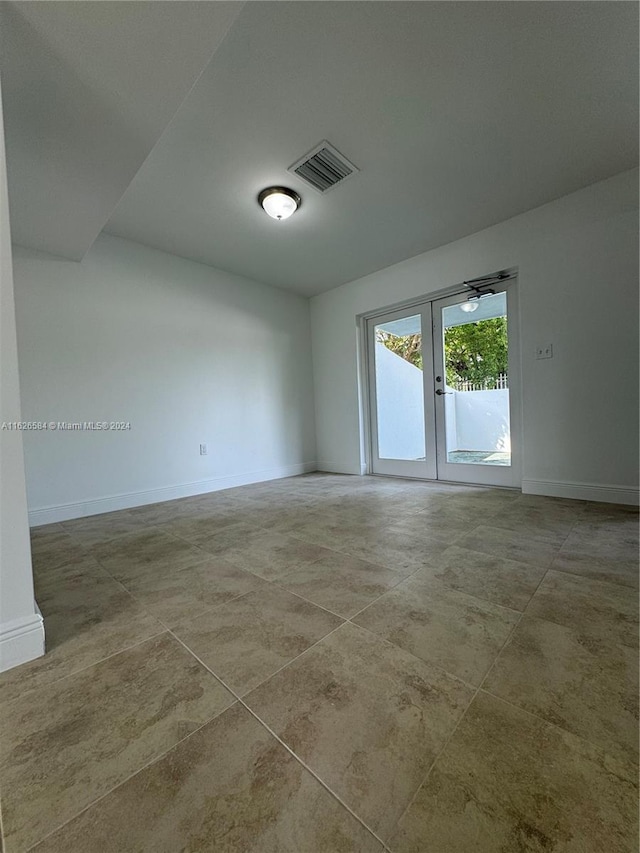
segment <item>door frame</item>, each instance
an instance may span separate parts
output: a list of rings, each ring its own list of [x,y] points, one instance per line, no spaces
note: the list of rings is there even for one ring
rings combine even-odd
[[[375,339],[372,329],[382,322],[390,322],[410,316],[420,316],[422,343],[427,343],[431,349],[433,323],[432,302],[427,302],[413,308],[403,308],[377,315],[365,322],[365,332],[367,352],[367,365],[369,412],[369,465],[372,473],[375,464],[377,474],[434,480],[437,476],[436,445],[429,447],[428,437],[436,435],[435,408],[433,396],[427,393],[427,380],[433,385],[433,357],[424,357],[424,346],[422,346],[423,360],[423,398],[425,453],[425,460],[386,459],[378,456],[378,430],[375,355]]]
[[[437,467],[433,477],[412,473],[408,465],[400,466],[381,466],[389,469],[373,472],[373,461],[377,446],[377,434],[374,413],[375,401],[375,364],[368,324],[376,320],[397,318],[420,313],[428,306],[431,313],[431,344],[433,348],[433,303],[454,296],[468,297],[474,292],[460,283],[454,287],[444,288],[394,305],[357,315],[357,327],[360,339],[359,354],[359,388],[361,433],[360,442],[365,461],[361,468],[362,474],[402,477],[430,481],[464,483],[475,485],[490,485],[476,479],[454,480],[438,479]],[[501,271],[509,276],[492,289],[507,292],[509,349],[508,354],[510,402],[511,466],[505,469],[511,473],[510,483],[505,483],[503,488],[521,488],[523,445],[522,436],[523,428],[521,382],[520,317],[519,308],[518,271],[516,267]],[[430,387],[434,388],[434,375],[431,375]],[[482,468],[478,466],[464,466],[464,468]],[[425,410],[425,430],[428,422]],[[405,462],[405,460],[390,460],[394,462]]]
[[[501,487],[521,487],[522,477],[520,427],[519,413],[521,409],[520,400],[520,347],[518,331],[519,323],[513,320],[519,316],[516,281],[510,284],[492,285],[493,293],[505,293],[507,302],[508,344],[509,410],[511,454],[509,466],[456,463],[447,462],[445,411],[445,403],[443,395],[436,402],[437,468],[438,478],[445,481]],[[468,293],[454,294],[432,301],[433,321],[433,337],[434,371],[445,375],[444,354],[443,346],[435,343],[442,340],[442,309],[447,306],[466,302]]]

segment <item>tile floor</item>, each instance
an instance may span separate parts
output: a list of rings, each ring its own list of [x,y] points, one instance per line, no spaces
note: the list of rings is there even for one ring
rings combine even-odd
[[[521,495],[515,492],[377,478],[313,474],[33,529],[33,553],[37,598],[45,618],[48,655],[0,676],[0,719],[4,849],[8,853],[206,853],[519,853],[633,853],[637,852],[638,692],[638,514],[629,508]]]

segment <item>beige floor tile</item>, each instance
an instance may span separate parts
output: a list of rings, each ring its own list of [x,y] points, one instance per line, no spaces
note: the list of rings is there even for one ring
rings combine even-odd
[[[254,573],[267,580],[276,580],[288,574],[295,569],[316,561],[327,554],[327,550],[319,546],[303,542],[298,539],[275,532],[263,530],[243,530],[241,536],[237,530],[232,530],[227,533],[223,532],[202,543],[202,547],[211,553],[221,557],[240,568]]]
[[[523,498],[519,498],[501,509],[490,518],[490,524],[495,527],[538,535],[555,534],[567,536],[583,513],[582,507],[573,505],[550,503],[532,505]]]
[[[462,547],[500,557],[530,564],[543,568],[548,568],[554,558],[558,553],[566,537],[565,534],[556,534],[548,532],[535,534],[529,532],[513,531],[490,526],[480,525],[455,543]]]
[[[630,537],[631,541],[637,543],[640,536],[640,508],[631,506],[604,504],[586,504],[585,509],[576,530],[594,533],[598,535],[603,532],[620,538]]]
[[[343,551],[351,544],[360,539],[366,542],[377,533],[380,523],[369,518],[365,520],[361,519],[356,521],[346,518],[338,513],[324,514],[314,519],[297,525],[289,525],[289,535],[303,541],[330,549]]]
[[[612,553],[608,554],[601,554],[590,552],[588,547],[582,545],[575,551],[570,544],[561,550],[550,565],[554,570],[590,578],[608,583],[614,583],[637,591],[640,584],[639,568],[637,559],[617,557]]]
[[[243,707],[235,705],[34,849],[39,853],[176,853],[181,850],[202,853],[374,853],[381,853],[382,845],[283,748]]]
[[[401,580],[402,576],[386,568],[343,554],[335,552],[307,566],[297,569],[279,581],[280,585],[301,596],[346,618],[352,616],[381,596]]]
[[[342,623],[342,619],[282,589],[267,587],[220,606],[194,619],[190,619],[174,628],[175,634],[238,695],[242,695],[260,683]]]
[[[392,853],[532,853],[604,853],[633,853],[637,848],[637,792],[635,768],[619,762],[582,740],[481,692],[476,698],[415,799],[387,843]]]
[[[142,521],[127,510],[120,511],[103,514],[62,522],[62,527],[64,531],[76,539],[81,545],[88,547],[128,533],[139,531],[143,525]]]
[[[446,526],[455,525],[454,529],[461,528],[464,533],[476,527],[478,522],[477,510],[464,506],[457,506],[453,501],[445,501],[440,498],[436,499],[432,499],[431,503],[424,509],[414,514],[416,519],[426,519],[429,523],[442,522]]]
[[[620,585],[602,582],[586,577],[549,570],[527,609],[527,614],[566,626],[587,634],[596,634],[634,648],[638,648],[638,598],[633,592]]]
[[[267,582],[253,574],[242,570],[219,558],[211,557],[202,563],[181,569],[164,568],[152,574],[147,573],[126,582],[126,587],[143,607],[171,628],[186,619],[192,619],[219,605],[245,594],[267,586]]]
[[[545,573],[545,569],[540,567],[494,556],[454,545],[446,549],[442,555],[433,558],[433,570],[430,566],[422,571],[425,576],[431,576],[448,587],[521,612],[527,605]]]
[[[354,618],[355,622],[423,660],[440,667],[472,684],[479,685],[517,622],[519,613],[446,587],[429,576],[428,570],[413,576],[396,587]]]
[[[245,701],[321,779],[376,832],[387,833],[402,813],[470,700],[473,691],[459,681],[349,623],[343,626],[247,696]]]
[[[602,519],[598,522],[577,523],[551,565],[554,569],[635,588],[639,586],[639,567],[637,523],[629,520],[629,516],[621,514],[615,519]]]
[[[577,630],[525,615],[516,629],[485,683],[485,689],[605,749],[613,755],[638,762],[638,663],[637,650]]]
[[[441,505],[441,498],[432,497],[427,500],[419,493],[405,490],[392,492],[376,490],[362,495],[349,495],[333,502],[334,509],[340,513],[348,513],[365,517],[371,517],[383,523],[399,522],[405,518],[409,518],[417,513],[425,510],[432,506]]]
[[[7,708],[0,721],[2,760],[4,832],[9,853],[25,849],[95,800],[232,703],[233,697],[173,638],[165,633],[77,674],[18,699]]]
[[[444,502],[447,507],[462,510],[473,510],[476,514],[476,518],[480,519],[490,513],[509,506],[520,497],[520,492],[513,490],[491,488],[471,487],[462,485],[452,486],[449,494]]]
[[[42,570],[51,571],[72,562],[77,562],[85,557],[87,553],[77,540],[68,534],[61,525],[47,525],[46,528],[35,528],[31,534],[31,552],[34,571]]]
[[[103,572],[99,574],[83,573],[54,578],[50,583],[36,585],[37,600],[44,616],[46,654],[0,675],[0,701],[4,703],[58,680],[164,631],[164,626],[148,613],[114,580]]]
[[[433,542],[439,543],[443,541],[448,545],[452,544],[468,532],[469,524],[463,513],[453,513],[448,515],[435,513],[431,514],[419,512],[410,514],[396,523],[389,526],[388,530],[396,534],[406,535],[410,538],[428,543]]]
[[[155,526],[182,518],[194,518],[202,515],[229,512],[239,505],[239,502],[229,497],[226,491],[192,496],[174,500],[136,507],[128,510],[132,517],[147,525]]]
[[[168,568],[178,570],[199,564],[208,559],[208,553],[156,527],[148,527],[138,532],[129,534],[91,547],[91,553],[111,575],[120,581],[124,582],[147,575],[152,576],[155,572]]]
[[[637,556],[640,536],[637,516],[629,513],[600,514],[594,518],[591,514],[585,513],[585,518],[577,523],[572,530],[572,539],[577,543],[581,541],[590,546],[595,546],[598,551],[606,552],[613,548],[620,552],[620,556]]]
[[[581,500],[532,494],[518,494],[513,504],[520,506],[538,508],[545,510],[557,508],[566,508],[575,510],[579,513],[583,513],[585,509],[589,506],[589,502]]]
[[[218,512],[234,511],[242,508],[246,502],[235,495],[233,490],[228,489],[201,494],[182,499],[182,503],[192,511],[201,511],[205,513]]]
[[[132,508],[128,511],[132,517],[144,524],[151,526],[155,526],[181,518],[193,516],[194,512],[193,504],[186,499],[167,501]]]
[[[51,595],[55,598],[56,588],[63,582],[69,582],[83,578],[96,577],[110,577],[107,571],[89,554],[85,552],[79,552],[73,559],[52,568],[45,564],[41,564],[33,569],[34,587],[37,600],[42,611],[45,599]]]
[[[184,517],[157,525],[161,530],[200,547],[204,547],[220,533],[225,530],[231,535],[236,535],[240,537],[253,532],[254,528],[247,525],[242,520],[244,514],[226,510],[222,512]]]
[[[315,510],[305,506],[289,507],[282,509],[277,509],[270,505],[255,508],[252,517],[254,524],[261,528],[287,535],[296,535],[299,529],[313,522],[314,518],[317,518],[319,513]]]
[[[637,532],[640,521],[640,510],[638,506],[628,505],[622,505],[599,502],[584,502],[584,513],[583,520],[587,521],[590,520],[596,521],[603,520],[622,520],[624,517],[630,523],[634,524]]]
[[[434,537],[428,541],[386,528],[382,530],[376,530],[364,535],[353,536],[335,548],[354,556],[386,567],[398,573],[403,573],[407,576],[429,564],[433,557],[441,554],[452,543],[445,537]]]
[[[226,678],[318,775],[374,829],[392,839],[392,853],[543,853],[636,853],[628,765],[637,755],[637,661],[638,511],[633,508],[549,498],[479,487],[317,473],[257,484],[32,529],[35,592],[45,619],[48,655],[0,675],[2,718],[11,762],[7,853],[24,850],[44,831],[54,831],[37,849],[81,853],[174,853],[178,850],[223,853],[381,853],[381,846],[262,725],[232,697],[206,667]],[[489,685],[509,702],[491,696],[487,685],[454,730],[486,671]],[[453,737],[395,832],[394,828],[452,733]],[[118,785],[77,817],[78,806],[111,789]],[[6,724],[7,708],[21,711]],[[155,648],[173,642],[173,652]]]
[[[30,528],[30,536],[32,541],[43,538],[53,533],[65,533],[61,523],[58,522],[45,525],[38,525]]]

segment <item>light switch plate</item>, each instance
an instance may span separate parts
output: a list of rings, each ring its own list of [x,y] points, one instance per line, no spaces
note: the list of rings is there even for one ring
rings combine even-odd
[[[536,359],[548,359],[553,358],[553,347],[550,342],[549,344],[541,345],[536,348]]]

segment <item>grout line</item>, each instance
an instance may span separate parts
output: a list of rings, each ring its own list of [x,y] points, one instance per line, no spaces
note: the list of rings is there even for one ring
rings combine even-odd
[[[337,613],[322,605],[307,598],[301,594],[286,587],[277,581],[271,581],[270,584],[274,587],[284,592],[294,596],[302,601],[315,607],[331,615],[340,619],[342,623],[348,621],[348,617]]]
[[[103,663],[121,654],[139,646],[166,633],[169,630],[158,620],[161,626],[161,630],[135,642],[104,657],[86,664],[78,669],[61,676],[51,681],[36,685],[28,688],[22,693],[12,699],[8,700],[4,703],[5,707],[9,707],[15,702],[39,690],[42,690],[85,672],[93,667]],[[46,653],[44,655],[34,660],[45,659]]]
[[[167,749],[150,759],[135,771],[130,774],[107,791],[87,804],[82,809],[40,838],[24,852],[27,853],[80,816],[128,782],[148,768],[161,760],[169,753],[183,743],[236,704],[235,701],[223,709],[217,712],[191,732],[180,739]]]
[[[518,617],[497,653],[491,665],[486,672],[476,689],[469,703],[461,715],[443,746],[434,759],[425,776],[401,816],[395,824],[389,838],[393,834],[415,801],[418,794],[428,779],[438,760],[444,753],[470,708],[483,688],[485,683],[520,624],[529,605],[533,599],[549,571],[547,567],[523,611],[518,612]],[[533,715],[538,719],[544,719]]]
[[[549,568],[549,571],[553,571],[570,577],[577,578],[592,582],[604,584],[618,590],[624,590],[634,593],[637,598],[638,586],[619,583],[611,580],[606,580],[597,575],[582,574],[564,569],[556,567],[552,564]],[[632,576],[630,572],[630,577],[637,577],[637,570]]]
[[[125,584],[115,578],[113,578],[130,596],[140,608],[144,610],[146,614],[152,617],[166,628],[166,630],[171,630],[189,616],[185,617],[172,625],[165,618],[160,616],[152,610],[149,607],[136,593],[127,588]],[[215,605],[209,606],[194,616],[190,616],[193,621],[214,611],[253,593],[259,592],[259,588],[243,592]]]
[[[402,647],[397,645],[383,636],[374,632],[370,629],[357,623],[352,623],[347,620],[352,626],[367,633],[378,641],[384,645],[389,646],[396,650],[399,650],[425,666],[436,671],[452,680],[456,681],[473,691],[477,690],[478,686],[451,672],[438,664],[423,659],[417,656],[412,652]]]
[[[321,637],[303,651],[271,673],[261,681],[241,694],[238,693],[226,684],[222,677],[215,672],[216,671],[203,662],[198,656],[188,645],[186,641],[182,639],[171,629],[167,629],[200,663],[229,689],[238,699],[249,694],[260,687],[283,670],[305,655],[331,635],[342,628],[347,623],[343,622]]]
[[[568,735],[613,758],[616,763],[623,764],[626,762],[637,770],[639,766],[639,762],[631,758],[623,759],[610,750],[609,748],[573,731],[569,730],[558,724],[539,715],[528,709],[518,705],[502,696],[498,695],[483,687],[478,689],[478,691],[502,703],[536,721],[555,730],[564,735]]]
[[[441,748],[434,758],[425,776],[417,787],[414,793],[406,807],[394,825],[387,839],[389,840],[414,803],[420,791],[427,781],[438,760],[445,752],[447,748],[457,731],[471,706],[480,692],[482,684],[486,678],[486,674],[480,685],[474,688],[475,691],[471,697],[467,706],[461,714],[449,735]],[[519,622],[520,618],[514,625],[505,642],[505,646]]]
[[[361,608],[355,613],[348,617],[338,613],[306,597],[300,593],[293,591],[281,583],[301,569],[295,569],[279,580],[270,581],[271,584],[278,587],[327,612],[345,621],[349,622],[369,607],[405,581],[429,566],[423,566],[405,577],[399,579],[375,598]],[[378,564],[370,563],[388,572],[394,571]],[[320,559],[308,564],[309,566],[313,565],[325,558],[318,558]],[[349,555],[339,554],[342,556],[351,556]]]
[[[288,753],[309,773],[313,776],[316,780],[341,806],[382,845],[386,852],[387,848],[383,841],[347,803],[324,781],[304,760],[293,751],[263,719],[222,679],[200,658],[177,637],[175,637],[203,667],[209,671],[222,684],[266,731],[285,748]],[[325,639],[328,634],[317,642],[320,642]],[[338,626],[332,633],[343,626]],[[252,688],[251,692],[256,688]]]
[[[505,699],[490,692],[484,687],[485,683],[502,655],[507,646],[510,642],[515,632],[521,623],[533,600],[540,587],[550,571],[563,571],[560,569],[553,569],[553,563],[558,555],[556,553],[551,562],[550,566],[546,568],[529,600],[522,611],[515,611],[511,608],[506,608],[519,615],[512,628],[501,647],[497,653],[494,660],[477,687],[468,684],[461,679],[438,666],[429,662],[424,662],[428,665],[445,673],[449,676],[455,678],[470,688],[474,690],[474,692],[466,708],[464,709],[449,736],[446,740],[443,746],[434,759],[430,766],[424,779],[417,789],[409,804],[399,819],[395,824],[392,830],[392,834],[414,801],[418,793],[426,781],[440,757],[442,756],[466,715],[469,709],[480,693],[482,692],[499,700],[521,712],[525,713],[533,718],[553,727],[563,732],[567,732],[569,731],[523,708]],[[222,678],[221,678],[209,667],[174,633],[174,629],[166,625],[166,623],[149,611],[148,611],[161,625],[166,626],[166,634],[168,633],[187,650],[189,654],[197,660],[206,670],[210,672],[217,681],[224,686],[235,699],[239,703],[282,745],[293,757],[297,761],[337,800],[379,843],[381,843],[385,851],[389,851],[389,848],[376,833],[371,830],[363,820],[335,793],[302,759],[293,752],[268,725],[268,724],[259,717],[234,690],[228,687]],[[296,660],[304,655],[332,634],[339,630],[348,622],[349,623],[356,624],[351,621],[365,610],[370,607],[392,590],[426,568],[430,568],[428,561],[425,565],[417,568],[408,575],[400,578],[390,587],[379,596],[344,621],[330,632],[322,637],[294,658],[272,673],[265,679],[246,693],[243,695],[247,695],[270,679],[279,672],[292,664]],[[224,710],[219,712],[204,723],[192,732],[190,733],[164,752],[152,759],[140,768],[134,773],[121,782],[108,792],[95,800],[83,809],[76,815],[63,823],[61,826],[65,825],[99,801],[122,785],[131,778],[141,772],[149,766],[160,760],[169,752],[174,749],[185,740],[190,737],[222,713],[229,708],[225,708]],[[242,569],[241,567],[236,566],[234,567],[253,575],[263,581],[270,584],[276,588],[283,589],[302,600],[311,604],[343,620],[345,620],[345,617],[335,613],[327,608],[312,601],[297,593],[282,586],[282,580],[284,580],[298,570],[294,569],[281,579],[276,579],[272,581],[268,581],[264,578],[246,569]],[[111,573],[93,553],[69,531],[63,526],[66,534],[75,539],[86,554],[94,559],[102,570],[112,579],[121,586],[134,601],[145,609],[143,604],[125,585],[111,574]],[[163,634],[165,631],[161,631],[156,634],[150,636],[138,642],[100,660],[92,663],[74,672],[62,677],[62,678],[50,683],[52,684],[70,677],[84,671],[101,662],[122,653],[123,652],[138,645]],[[361,560],[377,565],[388,571],[395,571],[387,566],[383,566],[382,564],[378,564],[347,552],[328,547],[324,545],[317,546],[337,554],[343,557],[346,556]],[[170,534],[175,538],[180,540],[197,549],[203,552],[203,559],[194,565],[200,565],[208,559],[215,559],[217,555],[211,553],[202,548],[198,545],[174,534]],[[252,589],[251,591],[241,594],[209,609],[214,610],[231,602],[257,591]],[[576,526],[581,520],[581,518],[576,518],[563,540],[562,545],[558,546],[557,551],[558,552],[564,545]],[[402,510],[403,517],[410,515],[413,517],[418,514],[426,511],[424,507],[420,509]],[[395,644],[391,643],[380,636],[359,625],[357,627],[362,630],[365,630],[377,639],[387,644],[395,647]],[[140,526],[140,531],[148,531],[154,528],[158,528],[158,523],[148,524],[144,521]],[[300,540],[294,533],[277,531],[279,535],[287,538],[305,542],[305,540]],[[394,521],[387,524],[383,524],[379,527],[373,529],[377,530],[384,529],[394,526],[397,522]],[[51,832],[44,836],[45,839],[62,827],[58,827]],[[312,565],[324,559],[321,557],[313,561],[307,565]],[[256,530],[261,530],[268,531],[268,528],[256,526]],[[0,813],[0,831],[2,827],[2,817]],[[573,575],[573,573],[567,572],[565,573],[573,576],[584,577],[579,575]],[[581,737],[571,732],[568,733],[575,737]],[[493,523],[494,516],[492,515],[489,524]],[[222,528],[219,532],[224,533],[226,528]],[[198,615],[203,615],[210,611],[208,610]],[[120,537],[113,537],[113,539],[105,541],[112,541],[116,538],[122,538]],[[442,498],[450,497],[450,495],[441,496]],[[318,543],[305,543],[308,544],[318,545]],[[615,584],[615,586],[619,586],[623,588],[622,585]],[[43,839],[40,839],[37,843],[39,844]],[[365,491],[362,495],[367,496]],[[344,498],[351,497],[351,495],[348,495]],[[223,555],[219,558],[225,559]],[[420,658],[415,658],[418,660],[423,660]],[[480,601],[484,601],[484,599],[479,599]],[[583,737],[579,739],[586,740]],[[544,530],[543,535],[547,532]],[[507,528],[504,532],[508,532]],[[103,543],[95,543],[99,545]],[[494,604],[496,602],[488,602]],[[450,543],[455,545],[455,542]],[[186,569],[190,568],[188,565]],[[586,742],[591,743],[591,741],[587,741]],[[407,490],[408,492],[413,490]],[[496,526],[500,526],[497,523]],[[137,531],[131,531],[135,533]],[[515,533],[517,531],[511,531]],[[470,593],[464,593],[468,595]],[[39,688],[33,688],[34,690]],[[28,849],[33,849],[32,847]]]
[[[378,835],[354,812],[342,800],[311,768],[307,766],[287,744],[282,741],[279,737],[245,702],[243,697],[248,695],[266,683],[277,674],[288,667],[300,658],[301,658],[330,636],[338,631],[347,623],[352,624],[350,620],[346,620],[314,643],[294,658],[283,665],[260,682],[241,695],[231,688],[221,676],[212,669],[179,637],[170,629],[168,630],[175,638],[179,642],[192,654],[194,658],[220,681],[265,728],[323,785],[361,824],[383,845],[384,851],[390,850]],[[480,687],[469,683],[439,666],[430,662],[426,662],[412,654],[403,650],[422,663],[463,684],[471,690],[475,691],[469,703],[469,706],[479,691]],[[354,625],[357,629],[364,630],[378,641],[393,648],[399,648],[391,642],[362,626]],[[467,709],[464,710],[454,729],[455,730]],[[438,753],[431,766],[429,772],[435,761],[444,749],[444,745],[442,750]],[[416,796],[421,786],[426,781],[426,777],[416,791]],[[450,736],[446,741],[445,746],[449,742]],[[415,798],[415,794],[411,801],[412,803]]]

